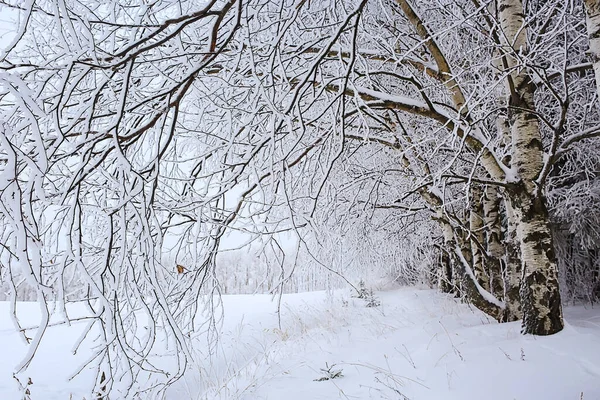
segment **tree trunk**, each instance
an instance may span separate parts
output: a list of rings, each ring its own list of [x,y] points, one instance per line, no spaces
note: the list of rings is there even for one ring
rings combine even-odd
[[[523,333],[547,335],[560,331],[564,327],[558,282],[557,269],[551,232],[544,197],[535,182],[543,166],[543,150],[538,122],[535,115],[534,86],[527,71],[520,66],[513,54],[507,56],[512,71],[508,77],[509,96],[509,106],[513,118],[511,130],[512,142],[512,167],[517,173],[515,181],[507,192],[512,211],[522,258],[521,302],[523,314]],[[500,24],[508,43],[516,53],[527,55],[527,30],[524,21],[524,10],[521,0],[499,0],[498,5]]]
[[[439,255],[438,278],[438,289],[443,293],[453,293],[454,289],[451,259],[449,253],[441,246],[436,246],[439,251]]]
[[[590,51],[593,59],[593,66],[595,74],[596,84],[599,99],[600,97],[600,3],[596,0],[586,0],[584,1],[586,12],[586,20]]]
[[[505,249],[505,268],[503,277],[504,285],[504,298],[506,305],[506,321],[514,321],[523,318],[521,307],[520,291],[522,270],[521,262],[520,249],[517,237],[517,228],[516,220],[512,207],[509,202],[505,202],[506,217],[508,222],[506,234],[504,239]]]
[[[517,222],[516,231],[519,242],[522,262],[522,276],[520,293],[523,316],[523,332],[538,335],[549,335],[560,331],[564,327],[555,256],[552,237],[548,222],[548,213],[542,196],[533,196],[525,190],[525,185],[521,184],[511,191],[510,201],[514,212],[514,217]]]
[[[461,239],[455,232],[451,224],[445,218],[440,210],[437,217],[443,232],[445,246],[448,252],[450,262],[452,266],[452,274],[456,289],[465,296],[468,301],[476,307],[501,322],[505,313],[505,309],[504,304],[496,299],[488,292],[480,286],[466,258],[470,252],[469,246],[466,241]]]
[[[517,229],[513,211],[510,202],[504,201],[504,210],[507,222],[506,232],[503,238],[504,250],[504,263],[502,273],[504,292],[504,300],[506,304],[506,314],[505,319],[507,322],[522,319],[521,301],[520,296],[521,272],[522,272],[520,251],[517,236]],[[499,115],[496,121],[496,125],[505,147],[508,147],[512,141],[510,123],[504,115]],[[511,166],[511,155],[509,151],[502,160],[507,166]],[[504,192],[500,192],[503,198],[507,198],[508,194]]]
[[[490,277],[485,267],[485,255],[482,251],[485,241],[483,215],[482,192],[481,187],[472,183],[470,191],[469,226],[471,241],[472,264],[475,276],[482,287],[486,290],[491,292],[490,285]]]
[[[502,242],[502,225],[500,217],[500,203],[501,199],[499,195],[496,187],[487,186],[484,191],[484,195],[482,200],[485,230],[485,240],[488,257],[486,261],[486,268],[490,283],[490,292],[499,298],[504,297],[504,287],[502,275],[503,268],[502,261],[506,253],[506,249]]]

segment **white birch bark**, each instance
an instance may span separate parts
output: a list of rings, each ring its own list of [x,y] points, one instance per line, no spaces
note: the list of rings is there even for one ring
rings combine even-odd
[[[506,321],[515,321],[523,318],[521,307],[520,289],[522,272],[520,250],[517,235],[517,222],[514,215],[510,201],[504,201],[506,217],[508,222],[507,229],[503,239],[504,249],[504,268],[502,272],[502,276],[504,289],[504,300],[506,304]],[[500,115],[496,122],[497,128],[503,140],[505,146],[510,148],[511,138],[510,124],[504,116]],[[510,166],[511,164],[511,157],[510,153],[504,157],[503,162]],[[504,199],[508,199],[508,194],[505,192],[502,193]]]
[[[586,0],[584,1],[586,12],[586,20],[590,51],[593,59],[593,67],[595,75],[598,96],[600,99],[600,2],[597,0]]]
[[[443,234],[445,247],[448,251],[455,285],[462,294],[473,304],[482,311],[500,321],[503,320],[506,313],[504,303],[500,301],[479,284],[466,258],[469,249],[465,248],[465,241],[460,239],[456,234],[452,226],[444,214],[440,207],[436,214],[436,219],[440,224]]]
[[[520,250],[517,237],[516,222],[516,218],[510,202],[505,202],[508,225],[504,243],[505,243],[505,269],[503,278],[504,284],[504,300],[506,304],[506,321],[514,321],[523,318],[523,314],[521,308],[521,301],[520,292],[522,269],[520,254]]]
[[[522,264],[521,301],[523,316],[523,333],[546,335],[558,332],[564,327],[559,289],[556,263],[545,200],[534,182],[543,167],[543,150],[539,126],[535,114],[526,110],[535,111],[534,94],[534,86],[526,70],[521,67],[519,59],[527,54],[527,29],[524,23],[524,8],[521,0],[498,0],[498,6],[500,25],[509,47],[515,51],[507,56],[510,72],[508,78],[510,111],[513,119],[511,128],[512,146],[512,166],[517,174],[517,180],[508,192],[508,200],[514,212],[513,216],[521,252]]]
[[[504,293],[504,288],[502,276],[502,260],[505,256],[506,250],[502,242],[502,227],[499,208],[501,199],[498,193],[497,187],[493,187],[487,186],[484,191],[482,200],[483,210],[483,221],[485,228],[485,240],[488,257],[486,264],[486,269],[490,285],[490,290],[494,295],[503,297]]]
[[[491,293],[490,278],[485,268],[484,255],[480,246],[483,246],[485,242],[483,214],[482,191],[478,185],[472,185],[471,190],[471,194],[469,216],[469,226],[471,237],[471,243],[472,263],[475,276],[482,287]]]
[[[440,255],[439,265],[437,271],[437,279],[438,277],[437,285],[439,290],[443,293],[452,293],[454,288],[453,286],[452,265],[450,258],[450,256],[443,246],[439,246]]]

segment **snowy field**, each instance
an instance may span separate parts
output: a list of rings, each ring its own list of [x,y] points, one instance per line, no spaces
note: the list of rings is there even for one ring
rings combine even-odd
[[[381,307],[365,308],[365,301],[351,297],[349,292],[339,291],[331,295],[321,292],[287,295],[283,298],[280,330],[277,312],[277,298],[265,295],[224,295],[224,318],[220,338],[216,346],[208,346],[206,338],[198,337],[197,361],[185,377],[168,391],[167,399],[269,399],[276,400],[357,399],[465,400],[469,399],[528,400],[596,400],[600,398],[600,309],[587,307],[566,307],[567,326],[561,333],[548,337],[521,336],[519,323],[497,324],[475,309],[433,291],[408,288],[377,293]],[[89,349],[80,349],[75,356],[70,352],[84,327],[82,323],[69,326],[59,324],[52,327],[29,370],[31,399],[89,399],[93,373],[85,370],[73,379],[68,380],[89,354]],[[27,350],[10,322],[8,303],[0,303],[0,342],[2,346],[2,362],[0,366],[0,400],[22,398],[11,372]],[[19,307],[30,307],[33,318],[37,304],[20,302]]]

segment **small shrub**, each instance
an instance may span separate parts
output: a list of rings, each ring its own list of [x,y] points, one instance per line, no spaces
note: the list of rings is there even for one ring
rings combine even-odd
[[[365,285],[364,281],[362,280],[360,280],[359,284],[358,293],[356,297],[356,298],[363,299],[367,299],[368,295],[369,297],[369,292]]]
[[[333,363],[330,367],[326,362],[326,367],[320,369],[323,374],[323,376],[313,380],[318,382],[330,380],[343,377],[342,370],[343,369],[335,369],[333,368],[337,365]]]
[[[367,289],[363,280],[361,280],[358,285],[359,287],[357,291],[358,293],[356,297],[357,298],[365,300],[366,304],[366,307],[377,307],[381,305],[379,300],[374,294],[373,289]]]
[[[366,307],[379,307],[381,304],[378,298],[374,295],[373,290],[370,290],[370,291],[366,299]]]

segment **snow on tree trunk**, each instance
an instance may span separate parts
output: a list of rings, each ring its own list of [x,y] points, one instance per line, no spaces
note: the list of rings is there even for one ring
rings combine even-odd
[[[502,320],[505,313],[505,309],[504,304],[479,285],[475,276],[466,257],[470,252],[465,240],[461,240],[456,234],[452,226],[443,214],[443,210],[439,209],[436,220],[437,219],[442,229],[444,240],[444,244],[449,253],[449,257],[452,268],[452,273],[456,286],[460,292],[466,297],[468,301],[482,311],[500,321]]]
[[[506,233],[503,238],[504,250],[504,267],[503,272],[504,300],[506,304],[506,312],[505,319],[507,322],[522,319],[523,316],[521,308],[520,288],[521,280],[521,261],[519,245],[517,237],[516,222],[512,208],[508,201],[504,201],[504,209],[507,221],[508,221]],[[499,115],[496,121],[496,125],[505,147],[509,147],[512,140],[509,121],[505,116]],[[506,165],[510,166],[511,156],[508,152],[503,161]],[[508,195],[504,192],[500,191],[502,198],[507,198]],[[498,68],[501,68],[501,64],[497,63]]]
[[[490,278],[486,270],[484,263],[484,255],[481,248],[485,242],[483,215],[482,192],[481,187],[477,185],[472,185],[470,191],[469,230],[470,228],[471,242],[472,263],[475,276],[482,287],[488,291],[490,291]]]
[[[499,0],[498,5],[500,24],[508,43],[515,53],[508,56],[511,72],[508,77],[510,94],[509,104],[513,119],[511,128],[512,144],[512,166],[517,174],[517,181],[513,183],[508,191],[508,201],[512,207],[517,236],[520,245],[522,264],[521,303],[523,314],[523,333],[547,335],[560,331],[564,327],[558,282],[557,269],[552,239],[544,197],[534,182],[543,167],[543,150],[539,126],[535,114],[526,110],[535,111],[534,94],[535,88],[527,71],[520,66],[516,58],[527,55],[527,30],[524,21],[524,10],[521,0]]]
[[[489,186],[484,189],[484,195],[482,200],[483,210],[483,222],[485,226],[485,240],[488,259],[486,262],[487,272],[489,278],[491,293],[497,296],[503,296],[504,292],[504,287],[502,277],[502,258],[504,257],[506,250],[501,240],[502,236],[502,226],[500,218],[500,203],[501,199],[499,195],[496,187]]]
[[[593,59],[593,66],[595,74],[596,83],[598,95],[600,99],[600,3],[596,0],[585,0],[587,31],[588,34],[590,51]]]

